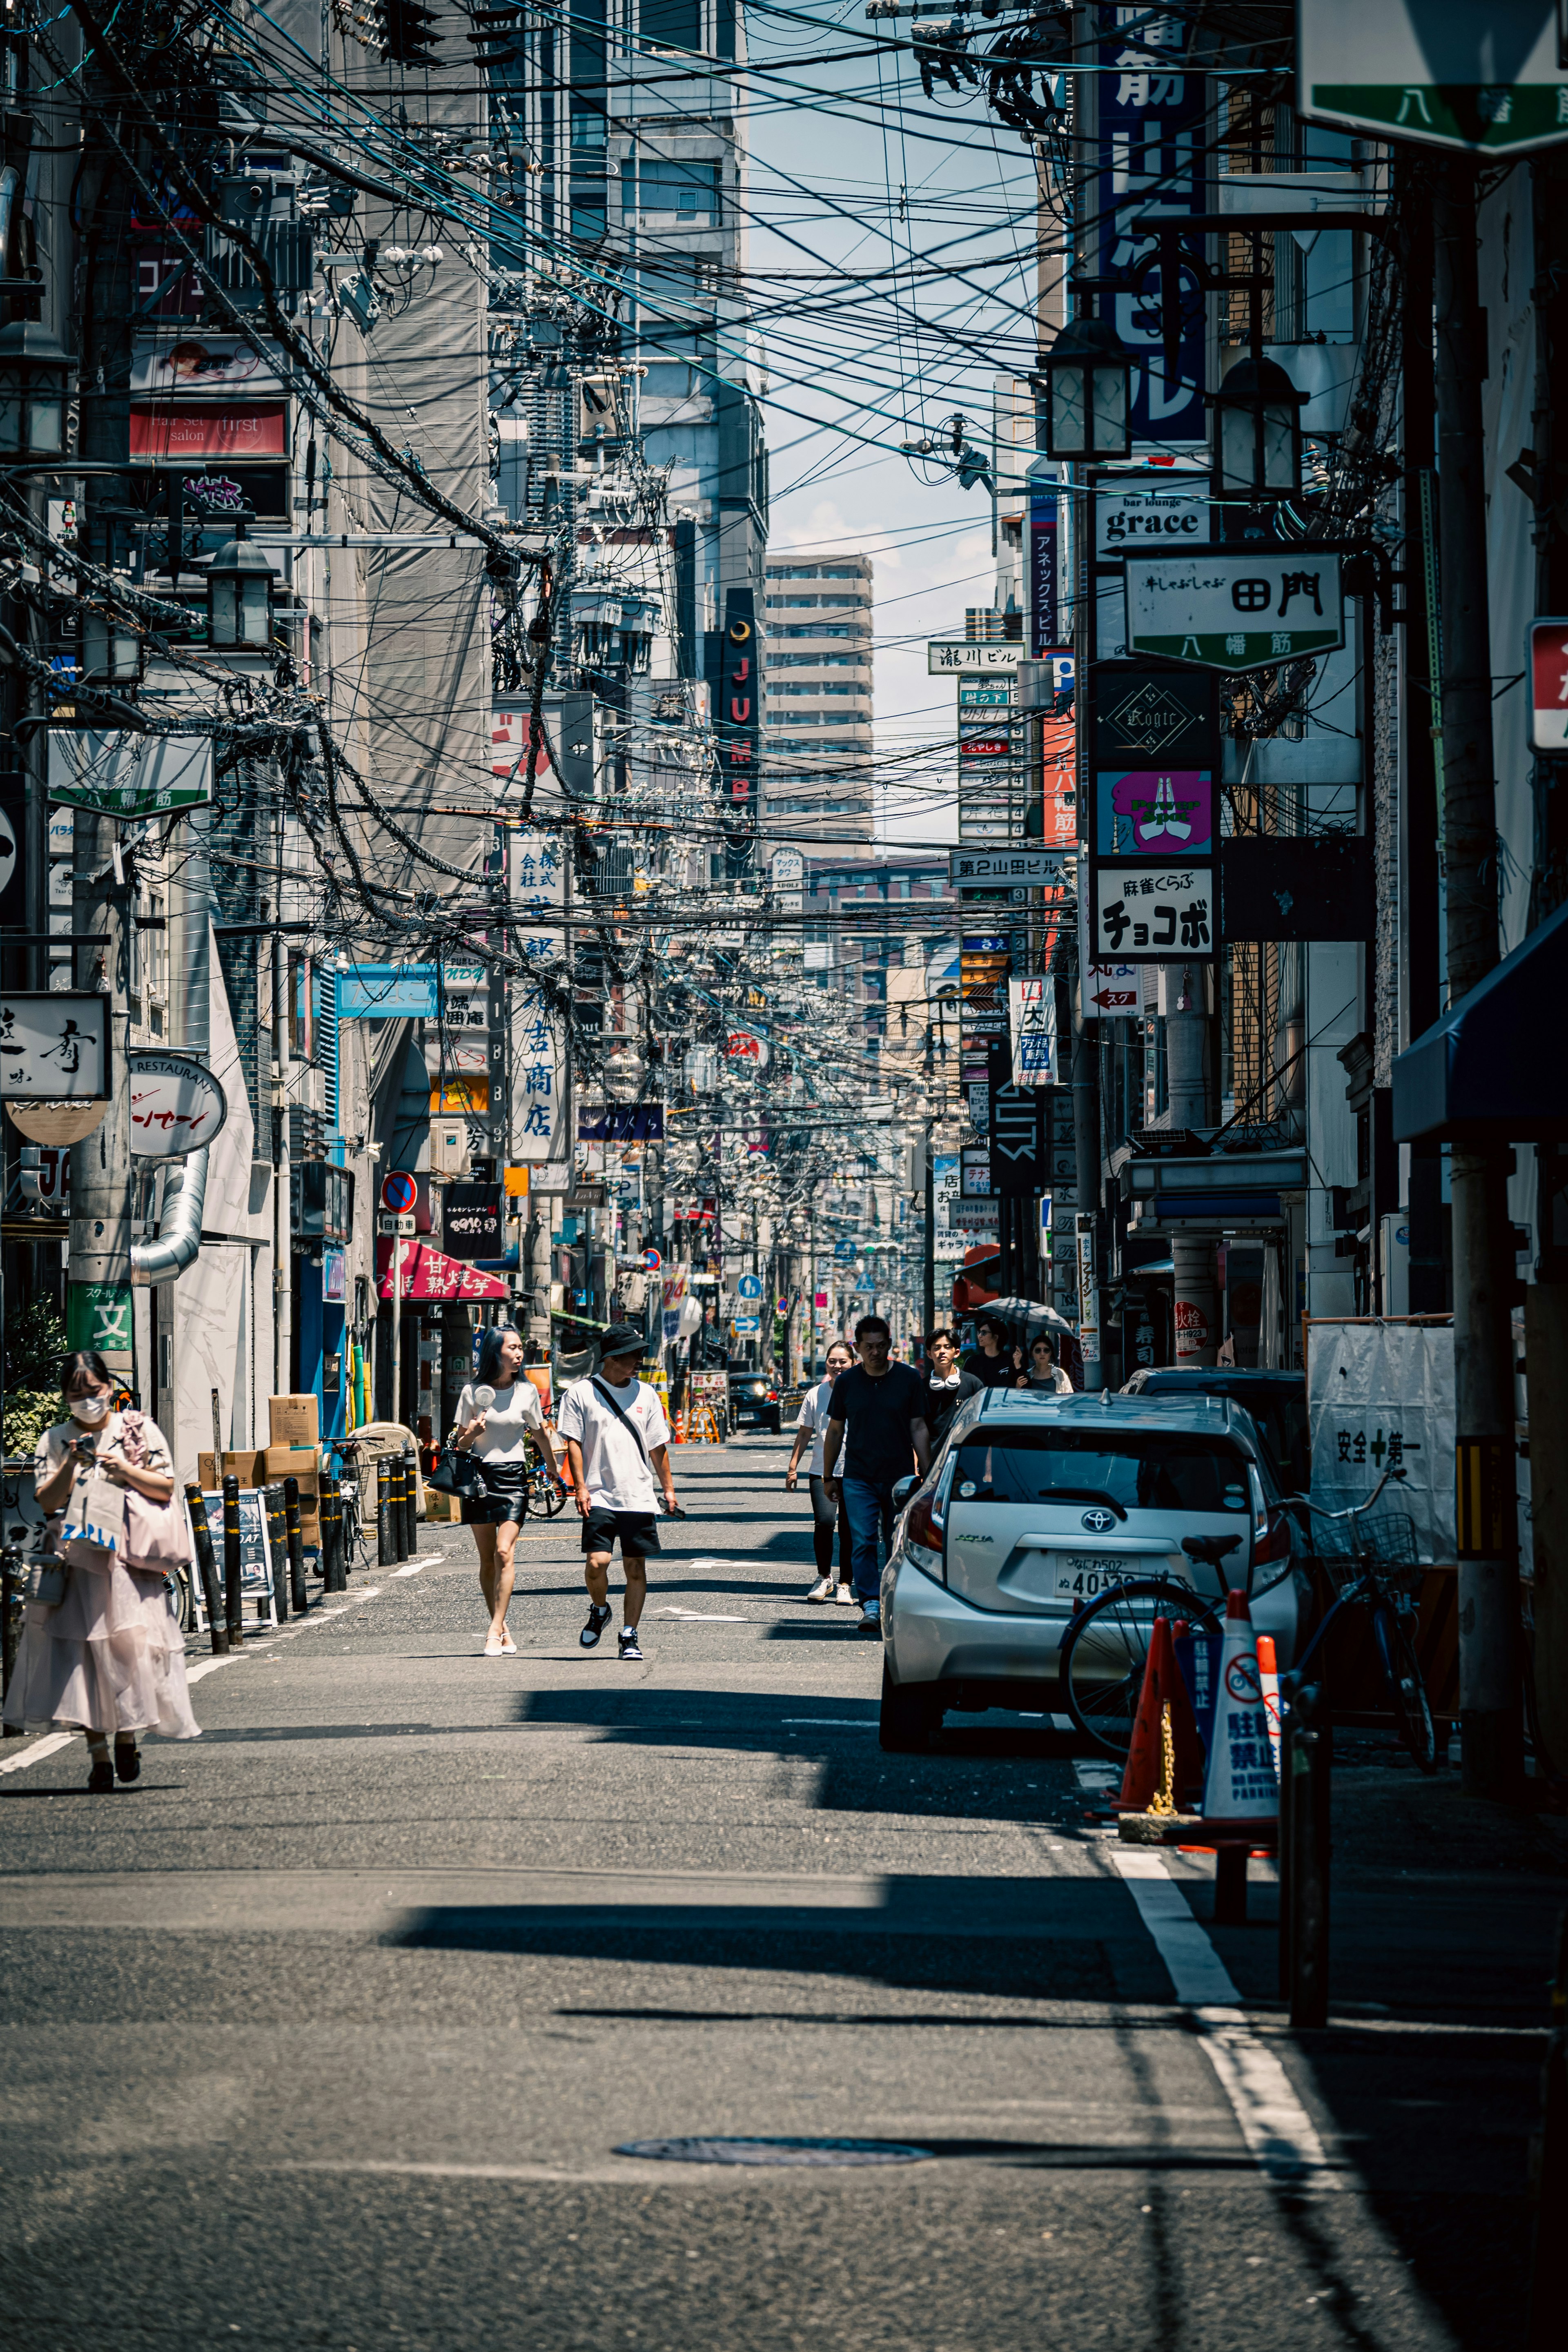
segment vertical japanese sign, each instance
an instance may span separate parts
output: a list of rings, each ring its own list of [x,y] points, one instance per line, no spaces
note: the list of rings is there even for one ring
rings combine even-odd
[[[525,962],[513,995],[510,1026],[512,1098],[510,1149],[520,1162],[537,1163],[570,1156],[570,1146],[562,1123],[566,1045],[563,1024],[552,998],[550,982],[563,976],[564,845],[562,835],[532,828],[508,832],[508,877],[516,938]]]
[[[721,639],[721,670],[718,740],[723,800],[727,806],[731,863],[749,863],[749,844],[756,826],[761,707],[761,684],[753,593],[747,588],[726,591],[724,625]]]
[[[1057,491],[1031,482],[1029,503],[1029,577],[1030,657],[1038,659],[1054,651],[1071,649],[1072,633],[1060,614],[1058,592],[1058,508]]]
[[[1203,396],[1205,352],[1205,307],[1194,282],[1184,280],[1184,325],[1176,374],[1168,380],[1161,343],[1159,269],[1153,267],[1135,288],[1133,273],[1153,248],[1152,239],[1131,233],[1130,221],[1156,215],[1194,215],[1206,210],[1206,86],[1203,76],[1182,70],[1190,28],[1181,16],[1153,15],[1140,6],[1100,7],[1096,212],[1100,226],[1098,275],[1126,288],[1100,297],[1098,305],[1139,362],[1132,377],[1132,442],[1162,448],[1203,443],[1207,430]]]

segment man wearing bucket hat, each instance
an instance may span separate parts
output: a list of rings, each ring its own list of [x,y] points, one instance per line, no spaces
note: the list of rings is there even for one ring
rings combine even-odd
[[[608,1574],[613,1549],[619,1539],[626,1583],[619,1654],[622,1659],[641,1660],[637,1629],[647,1594],[646,1557],[660,1550],[657,1519],[660,1488],[667,1511],[679,1514],[668,1457],[668,1431],[658,1392],[637,1377],[645,1349],[644,1333],[633,1324],[616,1324],[604,1334],[601,1371],[570,1385],[562,1396],[557,1416],[557,1433],[564,1444],[581,1524],[590,1610],[579,1639],[584,1649],[596,1647],[612,1614],[608,1601]]]

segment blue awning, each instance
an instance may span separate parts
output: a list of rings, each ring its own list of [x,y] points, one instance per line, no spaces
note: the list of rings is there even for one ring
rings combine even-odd
[[[1528,935],[1523,943],[1393,1062],[1393,1126],[1395,1141],[1517,1141],[1568,1139],[1568,1084],[1564,1084],[1563,1006],[1568,998],[1568,907],[1562,908]]]

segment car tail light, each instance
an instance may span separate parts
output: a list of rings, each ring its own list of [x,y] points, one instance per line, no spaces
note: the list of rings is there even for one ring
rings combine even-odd
[[[1268,1508],[1261,1534],[1255,1527],[1252,1551],[1252,1564],[1254,1568],[1288,1559],[1291,1549],[1289,1518],[1282,1512]]]
[[[933,1507],[934,1497],[919,1495],[911,1503],[905,1530],[906,1541],[941,1557],[944,1549],[944,1524]]]
[[[779,1402],[779,1392],[773,1390],[768,1390],[765,1401],[772,1402]]]

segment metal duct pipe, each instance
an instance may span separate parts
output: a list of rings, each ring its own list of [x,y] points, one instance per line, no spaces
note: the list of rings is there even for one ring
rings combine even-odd
[[[200,1246],[209,1150],[204,1145],[170,1167],[165,1177],[163,1206],[156,1238],[131,1244],[131,1280],[133,1286],[145,1286],[172,1280],[195,1260]]]

